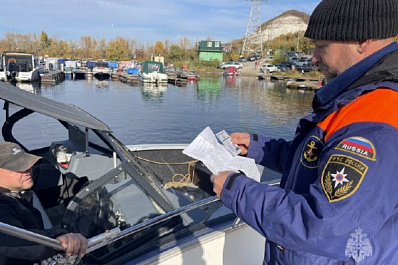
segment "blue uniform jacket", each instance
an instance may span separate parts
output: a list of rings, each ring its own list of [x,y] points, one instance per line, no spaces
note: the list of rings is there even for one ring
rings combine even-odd
[[[341,74],[317,92],[314,99],[314,112],[299,121],[295,136],[292,141],[278,140],[252,134],[248,155],[257,163],[282,173],[281,183],[280,187],[259,183],[242,175],[227,178],[221,193],[222,202],[256,230],[267,238],[264,260],[264,264],[281,265],[324,264],[398,264],[398,91],[398,51],[398,43],[393,43],[358,63]]]

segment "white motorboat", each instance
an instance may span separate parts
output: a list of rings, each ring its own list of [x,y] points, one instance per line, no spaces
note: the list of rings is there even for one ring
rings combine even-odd
[[[263,257],[265,239],[227,209],[214,194],[210,180],[210,172],[200,161],[190,158],[181,152],[188,144],[124,145],[114,137],[110,128],[105,124],[81,109],[73,105],[61,103],[17,88],[6,83],[0,83],[0,99],[4,101],[4,109],[6,117],[2,132],[4,140],[18,143],[29,152],[44,157],[32,172],[35,182],[33,190],[38,199],[36,206],[41,212],[47,228],[61,223],[72,232],[81,233],[89,239],[89,253],[85,255],[79,264],[117,264],[208,265],[261,264]],[[66,133],[55,137],[44,146],[30,150],[13,135],[14,124],[29,117],[33,113],[55,119],[54,122],[46,122],[41,126],[58,126],[65,129]],[[56,240],[41,236],[40,241],[22,228],[15,232],[15,228],[0,223],[0,231],[59,249]],[[279,177],[263,175],[263,181],[269,183],[277,182]],[[14,126],[26,131],[22,126]]]
[[[40,74],[44,73],[44,69],[40,65],[37,58],[33,54],[24,52],[13,51],[9,51],[2,54],[2,59],[1,63],[3,71],[0,71],[0,80],[4,81],[25,82],[31,82],[35,81],[40,80]]]
[[[95,61],[95,65],[93,68],[92,73],[93,71],[93,76],[99,80],[106,80],[110,78],[111,74],[111,70],[109,66],[108,67],[108,62],[100,61],[96,62]]]
[[[167,74],[165,74],[164,70],[163,63],[155,61],[144,61],[140,69],[139,76],[139,81],[145,83],[155,83],[160,84],[162,83],[167,84],[168,82],[168,78]]]

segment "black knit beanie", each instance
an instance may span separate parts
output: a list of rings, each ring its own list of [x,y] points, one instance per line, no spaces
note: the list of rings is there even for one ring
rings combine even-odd
[[[398,35],[398,0],[323,0],[318,5],[310,17],[309,23],[304,36],[312,39],[342,41],[376,39],[392,37]]]

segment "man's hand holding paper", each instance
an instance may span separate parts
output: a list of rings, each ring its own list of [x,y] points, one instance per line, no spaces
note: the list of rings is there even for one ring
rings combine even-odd
[[[224,171],[242,171],[247,176],[258,181],[260,180],[260,173],[253,159],[239,156],[233,155],[233,150],[228,151],[224,146],[218,142],[214,133],[209,127],[206,127],[183,152],[185,154],[194,158],[202,161],[213,174],[215,174]],[[233,136],[231,139],[227,139],[226,131],[219,132],[224,138],[221,139],[227,140],[233,143]],[[242,139],[246,138],[242,133]],[[247,142],[247,138],[243,141]]]

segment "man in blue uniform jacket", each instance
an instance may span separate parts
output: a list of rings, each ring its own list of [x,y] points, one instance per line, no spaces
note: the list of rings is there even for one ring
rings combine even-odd
[[[316,92],[313,102],[313,112],[299,121],[295,136],[292,141],[272,139],[252,133],[235,133],[231,135],[232,140],[241,147],[242,154],[254,159],[259,164],[282,173],[280,187],[261,184],[240,173],[230,172],[220,172],[211,177],[215,191],[225,205],[252,227],[267,238],[265,250],[264,264],[300,265],[305,264],[398,264],[398,56],[398,44],[393,41],[398,32],[398,0],[322,0],[311,16],[305,36],[311,39],[315,46],[312,62],[318,64],[328,83]]]

